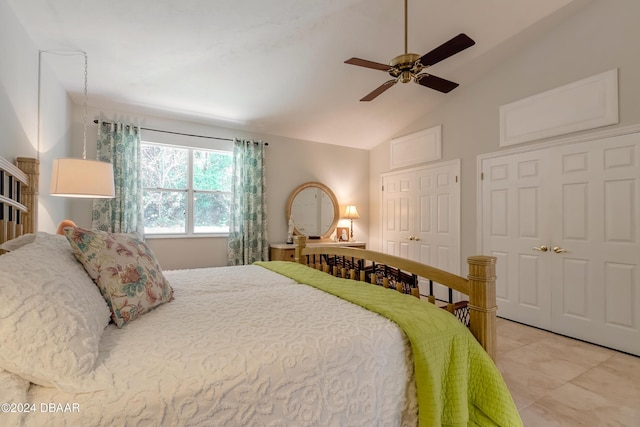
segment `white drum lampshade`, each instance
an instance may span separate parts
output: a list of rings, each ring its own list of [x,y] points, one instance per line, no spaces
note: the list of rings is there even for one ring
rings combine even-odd
[[[82,55],[84,59],[84,93],[83,108],[84,112],[83,119],[83,158],[59,158],[53,160],[50,187],[50,194],[54,196],[81,198],[115,198],[115,189],[113,167],[111,163],[86,159],[86,152],[87,140],[86,136],[87,128],[87,85],[88,67],[87,54],[83,51],[39,51],[39,75],[42,62],[41,57],[43,53],[51,53],[63,55]],[[38,123],[40,123],[40,103],[38,103]],[[40,97],[40,77],[38,83],[38,94]],[[40,142],[40,130],[38,130],[38,145]]]
[[[113,165],[102,161],[82,159],[78,158],[59,158],[53,160],[51,179],[50,194],[54,196],[82,198],[113,198],[115,194],[113,170]]]

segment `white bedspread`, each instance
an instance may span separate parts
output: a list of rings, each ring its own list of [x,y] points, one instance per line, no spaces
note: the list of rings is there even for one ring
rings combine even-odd
[[[100,360],[113,373],[114,383],[112,388],[98,392],[74,395],[34,385],[29,389],[28,400],[36,405],[36,412],[25,415],[23,425],[120,426],[384,426],[417,425],[417,407],[410,346],[406,337],[394,323],[376,314],[313,288],[302,285],[257,266],[245,266],[165,272],[175,291],[175,300],[141,317],[122,329],[109,325],[101,341]],[[53,407],[71,412],[42,412]]]

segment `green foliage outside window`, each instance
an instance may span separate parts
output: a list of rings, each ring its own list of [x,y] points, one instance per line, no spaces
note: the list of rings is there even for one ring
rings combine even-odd
[[[177,234],[228,233],[231,192],[231,180],[232,158],[231,153],[218,151],[168,146],[144,143],[141,147],[142,155],[143,186],[145,190],[143,196],[145,227],[145,234]]]

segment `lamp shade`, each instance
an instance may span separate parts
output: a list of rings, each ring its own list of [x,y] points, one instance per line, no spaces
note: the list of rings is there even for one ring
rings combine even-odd
[[[113,164],[94,160],[74,158],[60,158],[53,160],[51,179],[50,194],[54,196],[82,198],[113,198],[115,194],[113,170]]]
[[[356,208],[356,206],[352,205],[348,205],[345,210],[345,214],[344,218],[347,219],[359,219],[360,217]]]

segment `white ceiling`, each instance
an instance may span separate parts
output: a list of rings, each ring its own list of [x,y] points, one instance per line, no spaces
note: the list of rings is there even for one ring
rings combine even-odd
[[[447,95],[412,83],[396,85],[371,102],[359,102],[360,98],[390,78],[383,72],[344,64],[344,60],[354,56],[385,64],[404,51],[404,1],[398,0],[23,0],[6,0],[40,50],[79,49],[88,52],[89,105],[153,114],[287,137],[368,149],[392,137],[479,76],[535,35],[565,16],[583,0],[409,0],[408,51],[422,55],[463,31],[476,41],[476,45],[433,66],[429,72],[462,85]],[[48,62],[77,103],[82,103],[83,60],[46,54]]]

